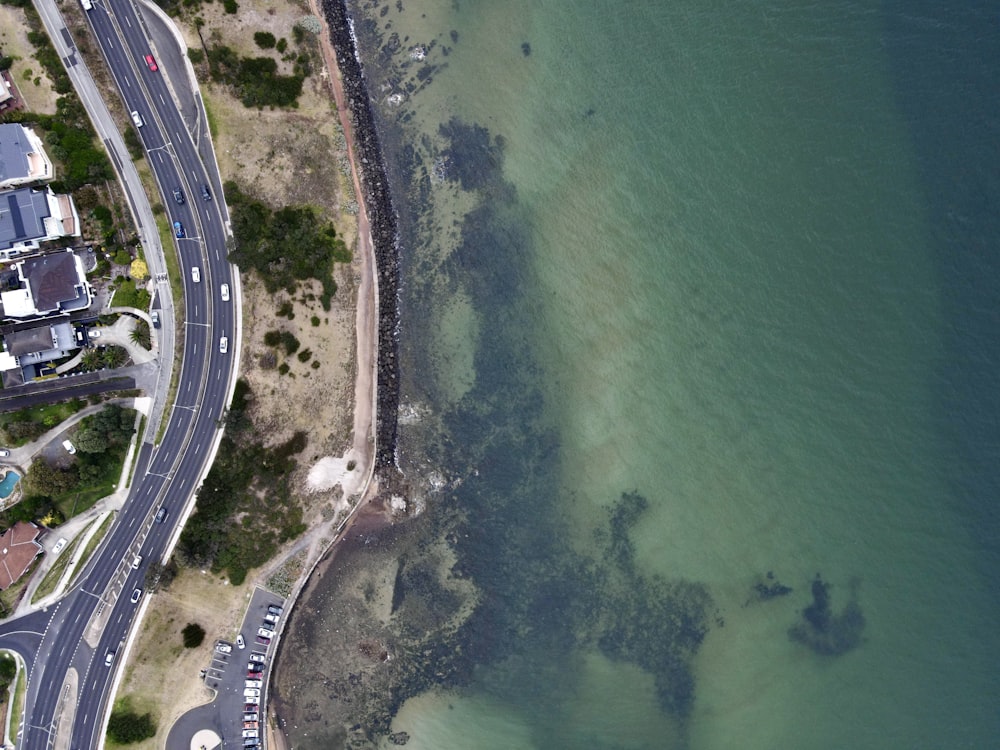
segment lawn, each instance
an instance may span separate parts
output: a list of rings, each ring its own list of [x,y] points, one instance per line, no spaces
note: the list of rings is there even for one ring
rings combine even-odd
[[[32,597],[32,604],[37,602],[54,591],[56,586],[70,563],[72,556],[83,535],[77,537],[65,547],[37,588]]]
[[[10,445],[14,447],[20,447],[35,439],[50,429],[57,426],[82,409],[87,404],[82,399],[75,399],[68,401],[25,408],[12,412],[0,413],[0,425]]]

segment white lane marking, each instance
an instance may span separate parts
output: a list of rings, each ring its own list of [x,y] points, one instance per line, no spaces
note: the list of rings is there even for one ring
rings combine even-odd
[[[165,100],[162,94],[159,94],[159,97],[161,101],[164,105],[166,104]]]
[[[111,37],[107,37],[108,46],[112,48],[114,47],[114,45]]]
[[[128,16],[125,16],[127,24],[131,29],[132,25]]]
[[[165,162],[164,161],[162,151],[157,150],[157,154],[159,161],[160,159],[161,164]]]

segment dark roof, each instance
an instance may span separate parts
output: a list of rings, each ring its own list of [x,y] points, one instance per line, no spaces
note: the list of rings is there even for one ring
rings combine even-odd
[[[78,275],[74,254],[70,252],[57,252],[52,254],[28,258],[23,263],[21,272],[29,286],[36,310],[41,314],[59,308],[60,303],[75,300],[80,296],[79,286],[81,281]]]
[[[47,236],[43,220],[51,216],[45,191],[34,191],[27,187],[0,193],[0,251],[10,249],[14,244],[41,238]]]
[[[14,356],[20,356],[47,351],[54,348],[52,326],[47,325],[9,333],[3,337],[8,353]]]
[[[40,545],[35,541],[41,531],[33,524],[20,521],[0,536],[0,590],[6,589],[22,576],[42,549]]]
[[[29,141],[21,124],[7,123],[0,125],[0,183],[13,179],[23,179],[31,173],[27,155],[33,152],[34,148]]]

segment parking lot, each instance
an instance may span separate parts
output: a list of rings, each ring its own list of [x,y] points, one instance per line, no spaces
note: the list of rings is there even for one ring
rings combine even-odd
[[[222,747],[252,750],[263,745],[266,688],[271,662],[273,633],[286,616],[283,599],[258,587],[252,596],[239,633],[233,638],[220,638],[215,641],[210,662],[203,670],[201,676],[207,686],[217,692],[212,704],[194,709],[181,717],[170,734],[167,745],[170,749],[190,746],[186,743],[198,729],[210,729],[219,733]]]

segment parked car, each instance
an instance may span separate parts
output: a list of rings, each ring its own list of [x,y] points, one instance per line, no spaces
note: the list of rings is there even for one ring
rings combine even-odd
[[[243,730],[243,738],[258,738],[258,730]]]
[[[270,637],[257,636],[256,641],[258,643],[265,646],[269,645],[271,641]]]
[[[249,655],[250,661],[263,663],[266,659],[266,655],[262,653],[253,651]]]
[[[257,721],[259,714],[255,711],[248,711],[243,714],[243,721]]]
[[[268,605],[268,612],[280,616],[283,612],[283,608],[280,606],[271,604],[273,605]]]
[[[59,554],[65,547],[67,543],[67,538],[60,538],[53,547],[51,553],[54,556]]]
[[[6,449],[0,449],[0,457],[9,457],[10,455],[10,450]]]
[[[263,619],[266,624],[265,626],[277,624],[279,617],[276,615],[268,613],[270,614],[265,615]]]
[[[157,72],[158,68],[153,56],[151,54],[147,54],[144,59],[146,64],[150,71]]]
[[[175,187],[172,191],[173,198],[177,204],[182,205],[185,203],[185,199],[183,193],[179,187]]]
[[[259,673],[263,671],[264,667],[263,663],[255,662],[250,662],[248,665],[248,671],[252,673]]]
[[[227,302],[230,300],[230,288],[227,283],[223,283],[220,288],[222,301]]]
[[[240,649],[245,649],[245,642],[242,634],[238,634],[236,640],[237,647]]]
[[[252,729],[255,730],[259,728],[257,721],[243,721],[243,729],[248,730]]]
[[[76,453],[76,448],[69,439],[62,441],[62,446],[68,453],[72,455]]]
[[[221,641],[216,644],[216,649],[218,652],[227,654],[232,652],[232,648],[231,644]]]
[[[274,631],[264,627],[260,627],[257,632],[259,636],[270,639],[274,637]]]
[[[251,698],[259,698],[260,694],[260,690],[255,688],[245,688],[243,693],[244,697]]]
[[[179,221],[174,221],[173,224],[174,233],[176,238],[184,238],[186,235],[182,223]]]
[[[254,688],[258,689],[262,688],[262,681],[260,680],[247,679],[245,682],[245,688]]]
[[[130,598],[130,602],[133,604],[137,603],[140,599],[142,594],[142,590],[138,588],[135,588]]]
[[[251,701],[248,698],[243,710],[247,711],[257,711],[259,707],[258,701]]]
[[[158,329],[160,326],[160,320],[159,311],[153,310],[151,313],[151,319],[153,327]]]

